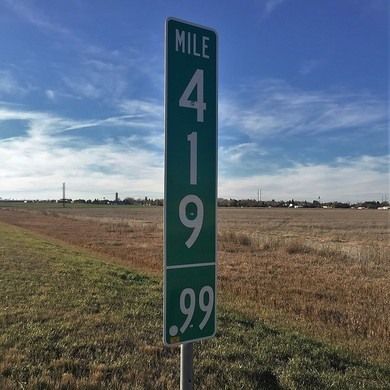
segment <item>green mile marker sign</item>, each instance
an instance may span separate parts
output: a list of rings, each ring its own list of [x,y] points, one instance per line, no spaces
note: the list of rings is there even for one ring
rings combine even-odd
[[[165,47],[165,180],[164,217],[164,343],[168,345],[186,343],[213,337],[216,331],[216,207],[217,185],[217,36],[214,30],[171,18],[166,21]]]

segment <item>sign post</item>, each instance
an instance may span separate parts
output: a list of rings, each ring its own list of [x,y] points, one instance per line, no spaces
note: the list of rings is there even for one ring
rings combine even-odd
[[[166,345],[186,344],[213,337],[216,331],[216,208],[217,186],[217,38],[216,31],[176,19],[170,18],[166,21],[165,46],[165,193],[164,204],[164,323],[163,338]]]

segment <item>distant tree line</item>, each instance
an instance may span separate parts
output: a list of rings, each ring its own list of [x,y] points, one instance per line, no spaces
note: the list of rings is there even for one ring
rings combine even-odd
[[[307,201],[298,201],[293,199],[286,201],[281,200],[277,201],[273,199],[269,201],[258,201],[254,199],[232,199],[218,198],[218,207],[237,207],[280,208],[359,208],[368,209],[389,208],[389,201],[366,201],[353,203],[336,201],[332,202],[320,202],[319,200]],[[139,198],[127,197],[123,199],[116,198],[115,200],[99,199],[97,198],[84,200],[86,199],[65,199],[65,203],[100,205],[119,205],[142,206],[163,206],[165,200],[161,199],[153,199],[146,196],[143,198]],[[11,200],[1,199],[0,202],[34,203],[64,203],[63,199],[55,200]]]
[[[131,205],[154,206],[163,206],[163,199],[156,199],[148,198],[146,195],[143,199],[139,198],[126,197],[126,198],[122,200],[118,198],[114,200],[100,199],[93,199],[95,200],[87,199],[89,200],[80,199],[74,200],[73,203],[83,204],[87,204],[110,205]]]
[[[231,199],[218,198],[218,207],[252,207],[275,208],[357,208],[376,209],[380,207],[389,207],[389,202],[385,201],[381,202],[377,201],[368,201],[353,203],[349,203],[336,201],[332,202],[321,202],[317,200],[309,201],[298,201],[293,199],[286,201],[281,200],[281,201],[272,200],[268,201],[258,201],[254,199]]]
[[[232,199],[218,198],[218,207],[248,207],[271,208],[354,208],[377,209],[381,207],[389,207],[389,201],[368,201],[352,203],[335,201],[333,202],[320,202],[319,200],[307,201],[299,201],[292,199],[287,201],[281,200],[277,201],[273,199],[268,201],[258,201],[254,199]],[[108,200],[104,199],[84,200],[82,199],[74,200],[73,203],[99,204],[115,205],[152,206],[163,206],[165,200],[161,199],[154,199],[146,197],[142,199],[130,197],[126,197],[125,199]]]

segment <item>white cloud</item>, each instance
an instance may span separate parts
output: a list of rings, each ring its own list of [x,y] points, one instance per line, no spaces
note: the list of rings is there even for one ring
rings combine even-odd
[[[241,177],[249,172],[258,171],[259,167],[259,162],[261,158],[265,159],[268,153],[267,151],[257,145],[256,143],[247,142],[245,143],[238,143],[227,146],[220,145],[218,152],[218,156],[220,171],[232,175],[237,175],[237,172]]]
[[[220,154],[226,155],[226,159],[236,162],[242,159],[242,157],[249,155],[247,154],[249,153],[258,152],[258,148],[256,144],[252,143],[241,143],[243,144],[234,145],[230,147],[223,147],[223,145],[220,149]],[[262,152],[260,152],[260,154],[265,154]]]
[[[10,197],[25,198],[59,198],[61,194],[61,183],[66,181],[69,197],[75,198],[114,197],[115,192],[119,192],[121,196],[146,196],[161,197],[163,192],[163,131],[151,131],[114,140],[107,138],[103,144],[85,143],[82,138],[69,135],[69,127],[82,128],[83,123],[42,112],[24,111],[4,106],[0,111],[0,121],[20,120],[26,123],[28,130],[26,135],[0,140],[0,196],[4,198]],[[341,157],[327,164],[302,164],[296,163],[287,168],[259,175],[248,175],[244,177],[229,177],[224,169],[219,181],[219,196],[242,198],[250,197],[255,198],[259,187],[262,187],[263,199],[299,199],[313,200],[320,196],[323,201],[329,200],[352,201],[370,199],[380,199],[382,193],[389,193],[389,181],[387,169],[390,161],[389,156],[371,156],[367,155],[356,158]],[[253,154],[266,154],[254,143],[248,142],[229,146],[221,146],[219,156],[225,166],[241,165],[242,160]],[[145,113],[151,112],[160,118],[162,108],[155,102],[129,101],[122,105],[132,116],[143,112],[145,120],[150,120]]]
[[[0,70],[0,96],[7,96],[24,95],[28,90],[28,88],[21,85],[13,74],[8,70]]]
[[[51,90],[52,89],[47,89],[45,92],[45,94],[49,100],[54,101],[56,100],[56,95],[55,91]]]
[[[284,3],[287,1],[285,0],[266,0],[263,2],[262,13],[262,18],[263,20],[267,18],[279,7]]]
[[[320,67],[323,61],[316,59],[312,59],[304,62],[302,64],[299,70],[299,73],[303,75],[307,75],[311,73],[315,70]]]
[[[77,51],[77,56],[81,56],[76,73],[70,69],[65,69],[61,80],[63,84],[63,93],[82,99],[87,99],[104,101],[105,105],[116,105],[127,96],[138,96],[143,95],[144,90],[151,88],[160,90],[163,84],[159,77],[162,69],[153,64],[153,58],[145,59],[142,53],[135,52],[135,50],[112,51],[101,48],[95,48],[93,51],[89,46],[87,51],[81,48]]]
[[[347,93],[343,91],[307,91],[294,88],[283,82],[270,80],[253,86],[245,86],[236,94],[222,100],[220,107],[220,120],[222,126],[235,128],[253,139],[258,139],[259,137],[280,135],[315,134],[338,130],[355,132],[356,131],[379,128],[383,129],[388,118],[385,101],[369,94],[355,93]]]
[[[150,131],[155,131],[158,129],[162,131],[163,127],[163,106],[157,102],[149,100],[131,99],[127,99],[118,103],[118,109],[123,115],[114,116],[102,119],[79,121],[72,123],[63,130],[66,131],[76,130],[86,128],[107,126],[114,127],[122,127],[142,129],[146,129]],[[151,135],[145,134],[145,137]]]
[[[99,84],[96,79],[92,82],[92,81],[88,79],[78,78],[64,77],[63,80],[66,85],[72,92],[76,96],[81,98],[96,99],[103,97],[105,95],[105,91],[102,85],[99,86]]]
[[[59,34],[64,36],[68,39],[72,39],[78,41],[76,35],[66,28],[60,25],[60,23],[51,21],[43,12],[27,2],[28,3],[24,3],[20,1],[5,0],[5,4],[16,14],[20,17],[39,29],[48,33],[54,33]]]
[[[81,99],[103,100],[106,104],[123,98],[127,89],[133,84],[147,79],[152,86],[156,86],[156,78],[158,77],[158,83],[162,85],[162,68],[159,56],[145,58],[142,52],[130,47],[120,50],[100,46],[85,40],[70,27],[62,25],[62,21],[56,20],[53,12],[50,16],[43,8],[28,2],[18,2],[6,0],[5,4],[19,17],[44,33],[57,36],[50,49],[64,48],[72,53],[73,66],[58,64],[61,74],[60,79],[62,86],[57,87],[56,91],[49,89],[45,90],[46,97],[50,100],[61,97]],[[116,46],[114,41],[109,46]],[[156,73],[161,73],[161,75],[156,76]]]
[[[0,111],[0,121],[16,120],[25,122],[28,128],[27,135],[4,139],[0,139],[0,196],[4,198],[10,197],[25,198],[60,198],[59,189],[63,181],[68,182],[69,197],[113,197],[117,190],[124,196],[162,196],[163,155],[161,150],[150,147],[150,137],[154,134],[146,131],[144,143],[140,143],[141,136],[136,137],[130,136],[115,140],[107,138],[103,144],[85,143],[82,137],[72,137],[67,131],[72,126],[77,129],[77,122],[41,112],[22,111],[3,107]]]
[[[285,134],[311,134],[339,129],[358,132],[359,127],[369,128],[386,124],[386,112],[383,102],[368,94],[359,94],[301,91],[279,82],[268,82],[241,94],[225,99],[220,106],[221,124],[226,143],[221,144],[219,150],[220,169],[221,173],[219,195],[225,197],[255,197],[259,186],[263,189],[263,198],[287,199],[291,198],[312,200],[320,196],[322,200],[360,200],[374,198],[380,199],[380,194],[388,192],[388,177],[384,171],[389,163],[388,157],[363,156],[353,159],[341,156],[330,163],[316,164],[306,164],[292,163],[289,168],[274,167],[272,172],[260,175],[251,174],[260,170],[254,165],[267,158],[267,153],[259,144],[262,137]],[[75,197],[113,196],[117,190],[124,196],[163,196],[163,105],[157,100],[128,99],[115,102],[115,107],[119,115],[99,119],[77,120],[43,112],[31,111],[16,106],[4,105],[0,108],[0,122],[22,121],[28,130],[21,135],[0,140],[0,196],[48,198],[60,196],[61,182],[68,182],[69,196]],[[131,133],[119,139],[107,134],[104,143],[84,140],[82,131],[72,132],[86,128],[125,127],[131,129]],[[232,138],[226,130],[227,128],[239,129]],[[235,136],[241,131],[245,136]]]
[[[284,2],[286,1],[284,0],[267,0],[265,3],[265,11],[266,15],[267,15],[271,14],[274,10]]]
[[[353,159],[343,158],[337,159],[330,164],[314,164],[308,165],[296,164],[289,168],[281,169],[276,173],[250,176],[242,178],[230,178],[222,175],[219,180],[219,197],[251,198],[255,199],[259,187],[262,187],[263,199],[268,200],[274,199],[283,200],[293,199],[310,201],[319,197],[324,201],[341,201],[380,200],[382,194],[389,193],[389,178],[387,168],[390,162],[390,156],[363,156]]]
[[[137,115],[141,117],[150,117],[158,120],[162,125],[163,121],[163,108],[162,104],[156,101],[148,100],[132,99],[128,99],[123,101],[119,104],[121,111],[130,115]]]
[[[143,91],[151,89],[154,96],[158,93],[162,98],[163,72],[161,58],[162,52],[145,53],[144,46],[140,47],[138,42],[130,41],[125,45],[118,48],[118,42],[114,40],[105,45],[97,44],[87,39],[85,35],[75,31],[74,26],[64,25],[64,20],[59,20],[57,12],[50,12],[38,4],[28,2],[5,0],[5,5],[19,17],[49,37],[48,50],[52,53],[65,50],[68,54],[68,59],[65,64],[58,61],[52,62],[47,71],[56,78],[56,85],[49,88],[44,87],[44,93],[51,102],[58,102],[60,98],[98,100],[108,106],[114,106],[126,96],[144,96]],[[1,96],[1,74],[0,76],[0,98]],[[58,58],[54,56],[49,57]]]

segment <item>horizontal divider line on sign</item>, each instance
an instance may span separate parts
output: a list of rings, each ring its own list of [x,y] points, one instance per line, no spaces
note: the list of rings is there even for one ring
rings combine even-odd
[[[167,266],[166,268],[167,270],[174,269],[187,268],[196,267],[211,266],[215,266],[216,263],[214,262],[210,262],[206,263],[202,263],[186,264],[181,265]]]

